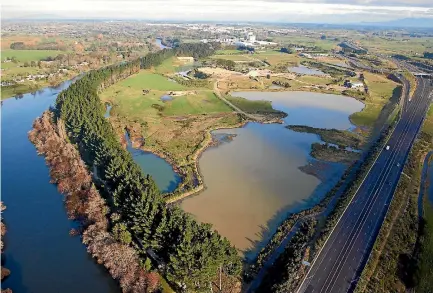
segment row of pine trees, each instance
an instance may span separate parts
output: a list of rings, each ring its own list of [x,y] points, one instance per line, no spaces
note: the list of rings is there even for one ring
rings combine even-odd
[[[116,219],[116,227],[127,227],[122,233],[124,239],[139,239],[145,248],[150,248],[165,262],[165,273],[168,280],[179,285],[195,291],[208,291],[211,282],[218,275],[220,267],[228,274],[238,276],[241,271],[241,260],[236,250],[227,239],[222,237],[207,224],[200,224],[189,215],[176,206],[167,206],[153,180],[149,175],[145,175],[133,160],[129,152],[123,149],[111,125],[104,117],[104,108],[98,96],[99,91],[137,72],[142,68],[148,68],[158,65],[166,59],[175,55],[190,55],[202,57],[213,53],[213,48],[208,44],[188,45],[171,50],[165,49],[156,53],[151,53],[138,60],[91,71],[60,94],[53,109],[54,113],[65,122],[66,128],[70,141],[76,144],[84,161],[104,183],[102,187],[112,211],[121,216]]]

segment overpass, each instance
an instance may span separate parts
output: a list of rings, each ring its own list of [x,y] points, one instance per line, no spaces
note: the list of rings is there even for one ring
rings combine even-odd
[[[433,74],[426,73],[422,72],[410,72],[415,76],[426,78],[432,78],[433,76]]]

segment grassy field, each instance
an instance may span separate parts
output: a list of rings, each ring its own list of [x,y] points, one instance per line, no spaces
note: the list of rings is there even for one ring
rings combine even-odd
[[[68,52],[53,50],[2,50],[1,53],[1,57],[2,61],[6,58],[10,58],[15,57],[19,62],[23,62],[38,61],[45,58],[50,57],[55,57],[60,54],[65,54]]]
[[[275,111],[272,106],[272,103],[269,101],[251,101],[244,98],[238,97],[227,96],[226,99],[230,101],[233,104],[245,112],[249,113],[266,112],[271,112]]]
[[[263,61],[267,61],[270,65],[275,66],[279,64],[288,63],[295,65],[299,64],[300,59],[298,55],[294,54],[281,53],[273,51],[266,51],[268,52],[254,54],[254,57]]]
[[[293,36],[286,36],[276,37],[275,36],[274,41],[280,43],[284,46],[284,44],[296,44],[300,46],[309,46],[313,47],[315,46],[319,47],[323,50],[330,50],[334,48],[335,48],[338,43],[338,42],[331,40],[321,40],[319,36],[303,36],[295,35]]]
[[[417,84],[417,83],[416,79],[414,75],[408,71],[404,71],[403,74],[404,77],[409,81],[410,85],[410,96],[412,96],[415,92]]]
[[[234,49],[230,50],[217,50],[215,53],[215,55],[226,55],[241,54],[245,54],[245,51],[238,50]]]
[[[113,85],[100,95],[102,102],[110,102],[113,106],[111,119],[116,129],[123,129],[134,121],[141,125],[146,125],[141,129],[136,130],[145,138],[146,148],[159,153],[164,153],[178,168],[192,163],[192,156],[206,137],[208,129],[219,127],[229,127],[240,123],[239,118],[228,106],[215,96],[211,89],[189,88],[170,81],[165,77],[145,70],[141,72]],[[162,101],[161,97],[171,91],[176,91],[179,96],[175,96],[169,101]],[[149,93],[144,94],[143,89],[149,90]]]
[[[426,223],[424,229],[425,233],[423,239],[423,243],[422,245],[423,249],[421,253],[421,258],[419,266],[419,283],[417,287],[417,292],[432,292],[433,288],[433,284],[431,279],[433,275],[433,203],[426,201],[424,204],[424,219]]]
[[[422,131],[432,136],[433,136],[433,106],[430,106],[428,113],[423,125]]]
[[[231,109],[218,99],[211,90],[188,88],[175,82],[169,81],[166,77],[147,71],[141,71],[141,72],[126,79],[105,90],[101,95],[102,100],[112,103],[114,107],[113,111],[122,116],[146,121],[149,118],[157,119],[160,115],[167,116],[198,115],[200,114],[221,113],[231,112]],[[162,101],[161,97],[171,91],[180,91],[185,94],[173,97],[172,101]],[[149,90],[149,93],[144,94],[142,90]]]
[[[253,60],[244,55],[236,54],[232,54],[234,55],[214,55],[209,58],[214,59],[222,59],[236,61],[250,61],[252,62]]]
[[[354,113],[350,118],[353,123],[359,126],[366,126],[370,127],[374,124],[378,117],[383,107],[393,95],[393,90],[397,87],[396,83],[388,79],[384,76],[367,72],[364,73],[366,83],[369,88],[369,94],[363,102],[365,103],[365,108],[360,112]]]
[[[169,80],[164,76],[146,71],[141,71],[141,72],[126,79],[118,83],[122,88],[131,88],[134,90],[140,89],[140,87],[143,89],[150,89],[163,91],[174,90],[184,90],[185,87]]]
[[[364,37],[359,40],[361,45],[368,49],[373,51],[391,54],[405,54],[412,55],[416,53],[422,54],[424,51],[428,51],[428,46],[430,49],[432,45],[429,38],[407,38],[409,37],[399,38],[381,37],[377,36],[373,37],[369,36],[368,37]]]
[[[306,82],[312,84],[323,85],[331,83],[333,79],[329,77],[313,76],[304,75],[296,79],[302,82]]]

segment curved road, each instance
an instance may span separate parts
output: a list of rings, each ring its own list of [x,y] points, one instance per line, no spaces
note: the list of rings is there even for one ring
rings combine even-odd
[[[368,258],[373,245],[384,219],[407,157],[414,140],[420,128],[432,98],[432,87],[429,80],[418,78],[418,86],[413,98],[408,104],[387,143],[391,149],[382,151],[370,171],[357,191],[352,201],[346,209],[319,253],[313,261],[306,277],[296,292],[300,293],[326,293],[350,292],[354,290],[359,276]]]

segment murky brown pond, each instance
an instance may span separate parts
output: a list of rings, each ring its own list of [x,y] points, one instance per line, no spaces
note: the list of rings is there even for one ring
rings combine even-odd
[[[327,179],[323,182],[313,176],[305,174],[298,169],[313,160],[309,155],[311,144],[320,141],[316,135],[293,132],[283,127],[286,125],[274,124],[264,125],[250,122],[246,127],[240,129],[218,130],[212,134],[228,133],[238,135],[230,142],[225,142],[217,147],[206,150],[200,159],[199,164],[207,189],[200,194],[185,199],[181,204],[182,208],[196,217],[199,221],[211,223],[222,235],[227,237],[248,259],[253,258],[288,213],[298,211],[317,203],[340,177],[345,167],[334,163],[327,173]],[[348,129],[352,127],[348,119],[349,114],[362,110],[363,104],[353,99],[341,96],[299,92],[246,92],[232,94],[250,99],[264,99],[272,101],[274,108],[287,112],[289,116],[285,120],[285,124],[300,124],[318,127]]]

